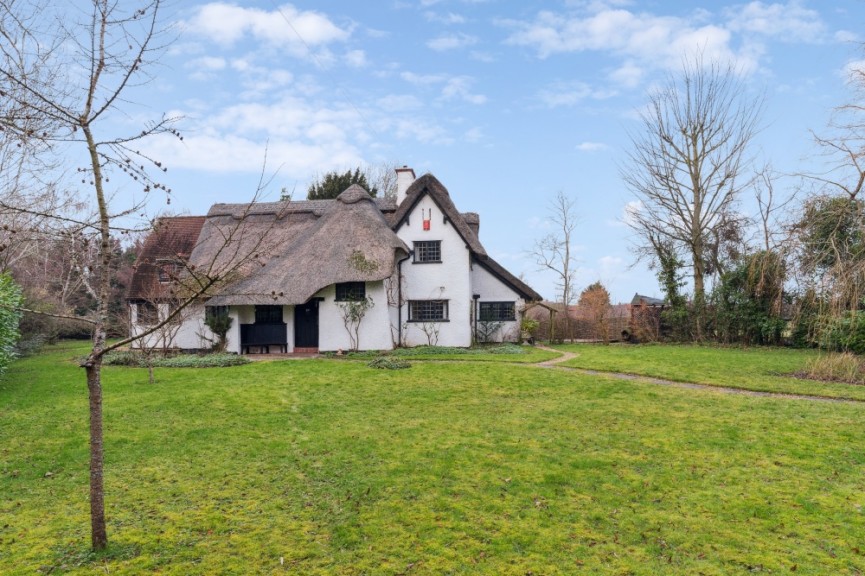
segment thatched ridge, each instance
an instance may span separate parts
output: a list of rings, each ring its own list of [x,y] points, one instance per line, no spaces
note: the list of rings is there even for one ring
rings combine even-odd
[[[414,181],[406,192],[406,196],[391,218],[392,226],[394,230],[398,229],[424,195],[429,195],[448,219],[474,255],[480,257],[486,257],[487,255],[477,236],[466,221],[465,217],[456,208],[452,201],[446,188],[431,174],[427,173]]]
[[[392,275],[396,259],[408,255],[409,249],[392,231],[377,205],[363,188],[354,184],[333,201],[324,201],[321,217],[309,223],[287,243],[261,268],[243,279],[225,288],[209,302],[214,305],[266,304],[289,305],[302,304],[323,288],[335,283],[357,281],[367,282],[384,280]]]

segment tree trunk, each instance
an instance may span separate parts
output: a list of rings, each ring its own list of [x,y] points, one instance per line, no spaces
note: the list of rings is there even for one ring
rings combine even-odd
[[[101,357],[97,357],[85,366],[89,396],[90,438],[90,500],[92,549],[101,551],[107,547],[107,537],[105,517],[103,477],[103,437],[102,414]]]

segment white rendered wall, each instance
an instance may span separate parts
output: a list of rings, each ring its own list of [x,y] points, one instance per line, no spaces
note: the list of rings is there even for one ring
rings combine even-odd
[[[366,313],[359,326],[358,337],[359,350],[388,350],[394,348],[390,331],[390,316],[384,282],[366,282],[366,295],[372,299],[373,305]],[[345,326],[340,303],[335,301],[335,285],[330,285],[315,295],[324,299],[319,304],[319,351],[351,350],[351,340]]]
[[[215,340],[215,336],[204,323],[204,307],[200,305],[190,305],[179,314],[182,320],[179,326],[174,324],[165,326],[142,338],[131,343],[131,348],[160,348],[193,350],[210,348],[210,343],[207,339]],[[143,325],[138,322],[138,304],[130,304],[130,331],[132,336],[137,336],[151,327],[150,325]],[[161,303],[157,305],[159,319],[165,319],[169,313],[169,304]]]
[[[521,314],[525,304],[524,300],[512,289],[480,265],[475,263],[471,272],[473,294],[481,295],[477,302],[514,302],[515,310],[515,320],[510,322],[501,322],[501,328],[492,336],[494,341],[519,341],[519,325]]]
[[[441,241],[442,263],[413,263],[413,257],[402,263],[403,285],[403,295],[402,320],[404,324],[403,346],[415,346],[429,344],[429,339],[423,328],[438,330],[437,340],[432,343],[442,346],[469,347],[472,342],[472,297],[470,271],[470,252],[464,241],[450,222],[444,223],[444,215],[432,199],[426,194],[418,203],[408,217],[408,223],[404,222],[395,233],[413,250],[413,241]],[[448,300],[448,321],[431,323],[409,322],[408,300]],[[429,230],[423,230],[422,212],[431,213]]]

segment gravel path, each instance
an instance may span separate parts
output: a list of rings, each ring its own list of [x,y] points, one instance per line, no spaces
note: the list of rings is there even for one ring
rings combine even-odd
[[[536,344],[537,348],[562,354],[561,356],[535,364],[535,366],[565,370],[587,375],[602,376],[623,380],[647,382],[652,384],[682,388],[703,390],[757,397],[780,398],[828,402],[859,403],[865,403],[865,400],[845,398],[832,398],[819,396],[778,392],[756,391],[724,386],[676,381],[634,374],[601,371],[563,366],[559,365],[578,356],[576,353],[556,350],[545,346]]]

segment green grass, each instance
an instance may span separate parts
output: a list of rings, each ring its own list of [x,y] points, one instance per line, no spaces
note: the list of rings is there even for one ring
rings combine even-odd
[[[314,360],[256,363],[232,368],[156,369],[157,383],[149,386],[145,369],[113,367],[105,369],[106,486],[110,549],[98,557],[88,553],[86,395],[83,373],[69,360],[82,351],[68,345],[15,363],[0,386],[0,574],[105,574],[717,574],[862,574],[865,570],[865,405],[749,397],[644,384],[509,363],[482,362],[444,363],[414,361],[411,370],[375,370],[358,361]]]
[[[865,387],[853,384],[828,382],[799,378],[793,375],[804,370],[808,361],[818,356],[818,351],[762,347],[742,348],[681,345],[613,345],[575,344],[555,346],[557,350],[577,353],[575,358],[566,361],[561,365],[577,368],[634,374],[658,378],[759,391],[812,395],[830,398],[842,398],[865,400]]]
[[[436,360],[449,361],[453,360],[487,362],[536,363],[562,356],[561,354],[538,348],[513,344],[504,344],[500,345],[485,345],[469,348],[441,347],[437,346],[422,346],[411,348],[400,348],[390,351],[371,351],[349,352],[339,358],[332,353],[325,354],[328,358],[353,360],[364,359],[371,359],[382,356],[393,356],[410,360]]]

